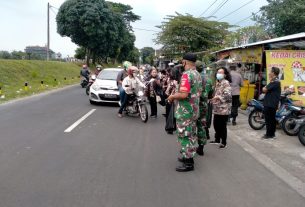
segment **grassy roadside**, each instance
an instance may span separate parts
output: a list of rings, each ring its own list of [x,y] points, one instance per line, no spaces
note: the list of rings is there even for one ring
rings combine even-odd
[[[61,87],[78,83],[80,82],[79,75],[80,68],[78,65],[71,63],[58,62],[52,61],[48,62],[44,61],[28,60],[0,60],[0,103],[6,102],[6,101],[35,94],[45,91]],[[25,87],[25,83],[28,83],[28,87]],[[43,81],[43,84],[40,82]]]

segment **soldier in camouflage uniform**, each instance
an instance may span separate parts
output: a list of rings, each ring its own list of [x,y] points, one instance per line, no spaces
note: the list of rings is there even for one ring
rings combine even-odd
[[[195,60],[196,62],[196,55],[189,53],[184,55],[182,62],[185,70],[182,75],[180,85],[177,93],[168,97],[168,101],[178,100],[178,104],[175,113],[177,129],[178,141],[181,145],[181,150],[182,158],[179,160],[182,161],[182,166],[177,167],[176,171],[180,172],[184,172],[194,170],[194,162],[193,158],[196,154],[196,151],[198,146],[197,129],[196,122],[199,117],[199,106],[200,98],[202,91],[202,80],[200,75],[196,69]]]
[[[196,123],[197,127],[198,139],[198,145],[199,145],[196,152],[197,152],[198,155],[203,156],[204,154],[204,150],[203,152],[204,146],[207,142],[206,129],[206,119],[208,106],[207,102],[208,100],[208,96],[205,89],[207,80],[201,75],[202,78],[202,91],[199,104],[199,117]],[[196,70],[201,74],[202,74],[203,70],[203,62],[199,61],[196,61]]]
[[[206,124],[205,128],[207,140],[210,139],[209,131],[210,125],[211,127],[212,115],[212,103],[207,103],[207,107],[206,120]],[[212,80],[205,77],[206,78],[205,91],[206,95],[208,99],[208,100],[212,98],[213,94],[213,84]]]

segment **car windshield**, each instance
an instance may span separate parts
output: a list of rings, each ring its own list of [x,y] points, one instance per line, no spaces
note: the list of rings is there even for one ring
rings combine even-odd
[[[115,70],[102,70],[99,74],[97,78],[103,80],[116,80],[117,78],[117,74],[118,76],[119,71]]]

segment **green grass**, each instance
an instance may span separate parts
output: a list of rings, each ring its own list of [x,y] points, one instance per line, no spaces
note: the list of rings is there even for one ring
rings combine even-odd
[[[48,62],[44,61],[26,60],[0,60],[0,85],[1,89],[0,93],[0,103],[17,98],[23,97],[43,92],[49,90],[69,85],[75,84],[80,82],[79,76],[80,68],[77,64],[61,62],[52,61]],[[28,87],[26,91],[25,85],[26,81],[28,83]],[[43,84],[40,82],[43,81]]]

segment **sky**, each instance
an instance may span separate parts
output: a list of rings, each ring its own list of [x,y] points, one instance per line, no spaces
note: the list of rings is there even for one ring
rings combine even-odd
[[[132,24],[136,37],[135,47],[140,48],[147,47],[152,47],[156,49],[160,48],[160,45],[155,45],[153,40],[157,31],[160,30],[154,26],[160,25],[166,15],[172,15],[176,12],[183,14],[187,13],[199,18],[201,14],[204,18],[212,15],[211,20],[219,20],[228,22],[232,24],[238,23],[240,27],[248,26],[255,24],[251,20],[246,18],[259,11],[260,7],[267,4],[267,0],[111,0],[117,2],[128,4],[133,8],[133,12],[141,17],[141,20]],[[0,0],[0,24],[2,28],[0,34],[0,50],[5,50],[9,51],[18,50],[24,51],[26,46],[45,46],[47,43],[47,3],[49,2],[52,7],[50,11],[50,47],[53,51],[62,53],[63,57],[73,56],[77,47],[68,37],[62,37],[57,33],[56,24],[56,14],[61,4],[66,0]],[[217,8],[223,2],[227,2],[215,13]]]

